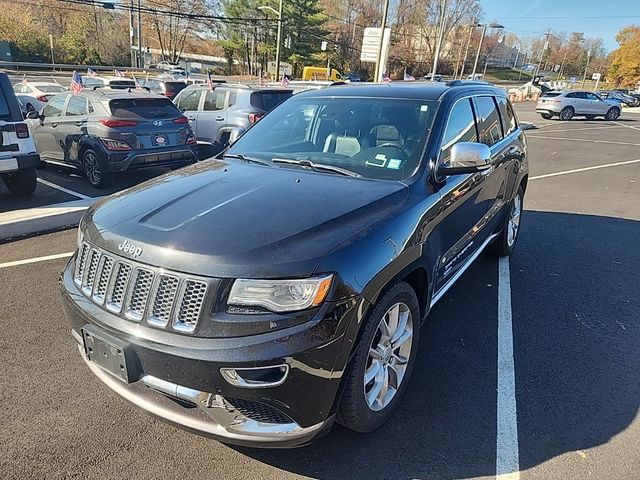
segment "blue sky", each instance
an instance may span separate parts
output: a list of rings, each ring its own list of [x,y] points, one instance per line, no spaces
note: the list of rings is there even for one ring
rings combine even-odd
[[[535,35],[542,34],[548,27],[557,32],[568,32],[579,31],[584,33],[586,37],[601,37],[604,41],[605,48],[610,51],[616,48],[615,35],[622,28],[631,24],[640,24],[640,0],[491,0],[479,0],[485,14],[485,20],[498,22],[505,26],[505,30],[520,35]]]

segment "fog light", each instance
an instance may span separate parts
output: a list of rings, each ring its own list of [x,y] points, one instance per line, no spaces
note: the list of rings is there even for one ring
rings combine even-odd
[[[232,385],[245,388],[263,388],[279,386],[286,380],[289,371],[289,367],[286,363],[282,365],[265,367],[241,368],[221,368],[220,373],[225,380]]]

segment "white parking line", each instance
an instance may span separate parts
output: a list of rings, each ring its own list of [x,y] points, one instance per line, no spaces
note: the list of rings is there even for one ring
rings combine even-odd
[[[499,273],[498,280],[498,343],[497,400],[497,425],[496,448],[496,478],[502,480],[516,480],[520,479],[519,466],[519,457],[515,379],[515,371],[513,349],[513,339],[510,278],[509,261],[508,257],[501,257],[498,264]]]
[[[564,129],[550,130],[545,130],[544,134],[548,133],[561,132],[565,132],[582,131],[586,130],[603,129],[608,129],[617,128],[616,126],[608,125],[604,126],[589,127],[571,128]],[[620,125],[623,126],[627,126],[625,125]]]
[[[609,144],[623,145],[630,146],[640,146],[640,143],[621,142],[613,141],[598,140],[586,139],[575,138],[561,137],[543,136],[541,135],[529,134],[526,139],[539,138],[543,139],[562,140],[580,142],[596,143]]]
[[[0,263],[0,269],[5,268],[40,262],[57,259],[69,257],[73,255],[73,252],[67,252],[63,253],[45,256],[8,262]]]
[[[635,127],[630,125],[623,124],[619,122],[614,122],[616,121],[612,122],[620,126],[627,128],[633,129],[639,131],[640,131],[640,129],[639,127]]]
[[[580,168],[552,173],[535,176],[529,178],[529,180],[534,180],[564,175],[605,168],[632,164],[640,162],[640,159],[632,160],[612,163]]]
[[[89,199],[93,197],[91,197],[75,191],[66,188],[40,178],[37,179],[38,182],[50,187],[71,195],[81,199]]]

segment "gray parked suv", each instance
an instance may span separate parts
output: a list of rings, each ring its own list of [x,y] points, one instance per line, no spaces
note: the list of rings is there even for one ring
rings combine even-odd
[[[198,85],[186,88],[179,93],[174,100],[175,104],[188,118],[195,132],[198,141],[211,143],[218,146],[220,150],[243,133],[250,126],[270,110],[292,96],[293,92],[289,89],[252,86],[237,84],[224,84],[211,89],[205,85]]]
[[[620,102],[608,99],[603,99],[594,93],[586,91],[570,91],[564,92],[548,91],[538,101],[536,110],[544,119],[550,119],[556,115],[562,120],[568,121],[575,116],[583,116],[590,120],[598,116],[602,116],[608,120],[616,120],[620,115],[621,111]]]
[[[122,172],[131,169],[159,166],[179,167],[195,162],[197,158],[196,138],[187,120],[168,98],[144,92],[105,89],[101,90],[85,91],[78,94],[65,93],[54,96],[40,113],[30,111],[28,118],[33,119],[32,130],[38,150],[43,161],[82,169],[87,179],[93,187],[101,188],[108,185],[114,172]]]

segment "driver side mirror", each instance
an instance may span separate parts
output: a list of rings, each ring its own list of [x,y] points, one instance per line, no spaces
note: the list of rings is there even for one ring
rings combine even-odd
[[[445,176],[461,174],[476,173],[489,169],[491,166],[491,152],[489,147],[484,144],[473,142],[460,142],[455,144],[452,148],[449,162],[442,164],[438,167],[438,174]]]
[[[38,111],[30,111],[26,113],[26,118],[29,119],[35,120],[37,119],[44,118],[43,116],[42,118]]]

